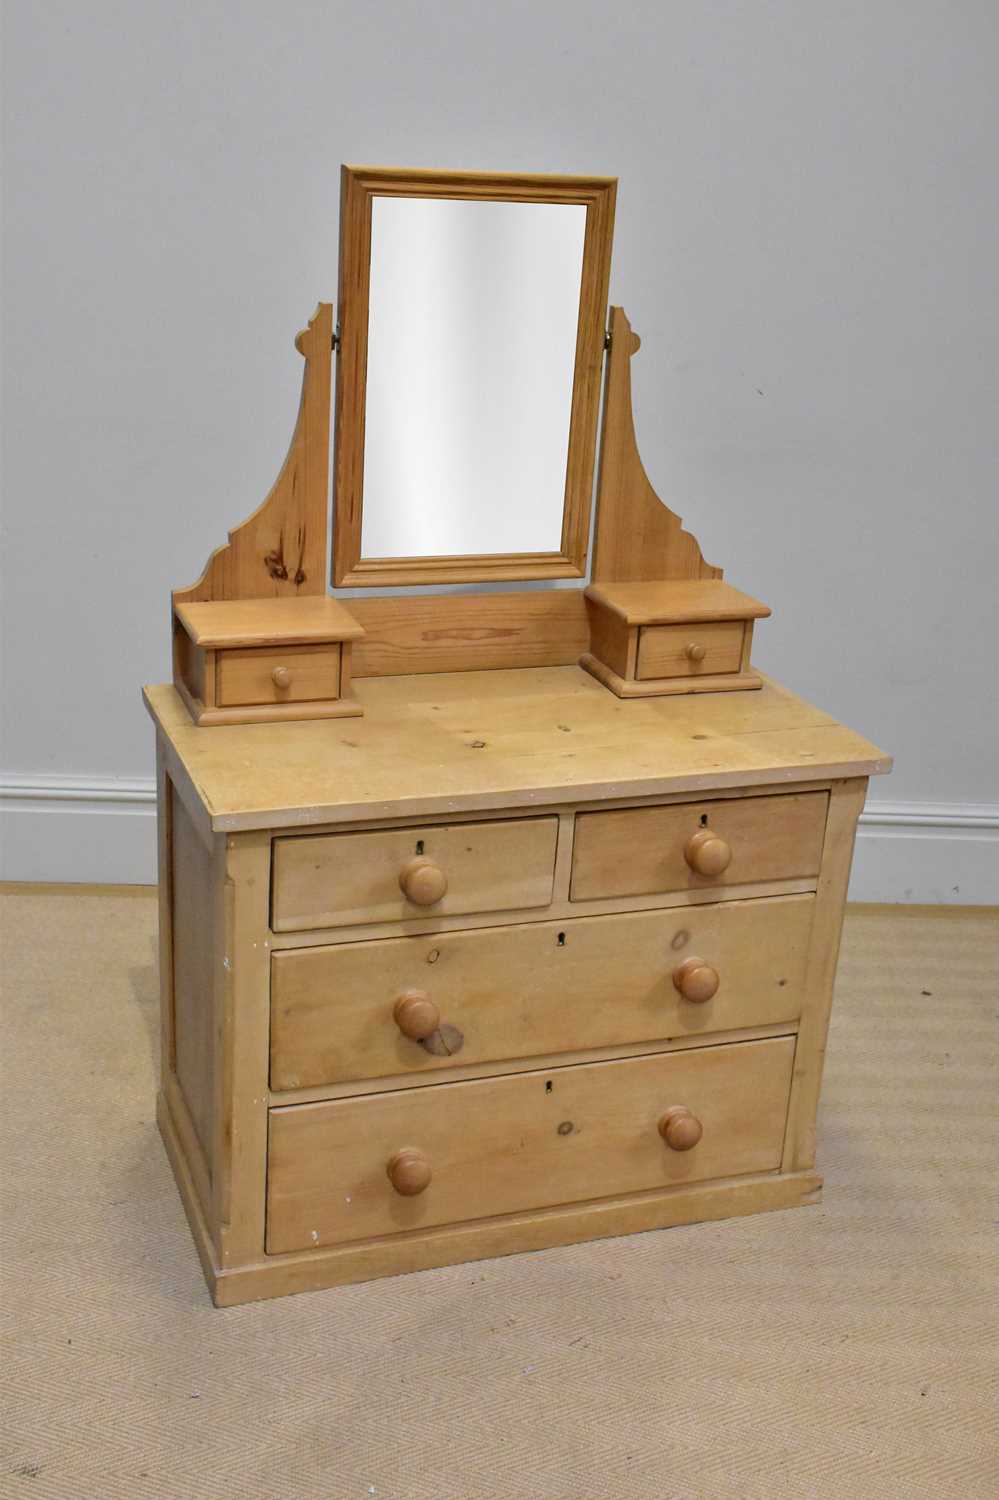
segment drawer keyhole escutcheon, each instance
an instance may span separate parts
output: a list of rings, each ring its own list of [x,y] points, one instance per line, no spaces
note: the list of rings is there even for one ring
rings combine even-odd
[[[419,1195],[428,1187],[432,1179],[432,1169],[430,1161],[426,1154],[416,1147],[404,1147],[394,1153],[387,1164],[387,1174],[394,1190],[402,1196],[409,1197]]]
[[[659,1134],[670,1148],[677,1151],[687,1151],[696,1146],[702,1137],[703,1129],[701,1123],[688,1107],[680,1105],[669,1107],[658,1122]]]
[[[704,1003],[713,998],[719,988],[720,978],[718,972],[709,964],[699,958],[691,956],[675,969],[672,976],[675,988],[685,1000],[696,1004]]]
[[[286,690],[291,687],[292,675],[290,671],[286,666],[279,665],[273,668],[271,675],[274,686],[280,690]]]
[[[696,873],[706,877],[716,877],[724,872],[731,862],[732,850],[728,843],[716,833],[705,827],[700,829],[689,838],[684,849],[684,857],[689,867]]]
[[[403,868],[399,877],[399,884],[406,898],[414,904],[422,906],[431,906],[440,901],[446,893],[448,886],[447,878],[443,870],[432,860],[422,855],[409,860]]]
[[[431,1036],[440,1026],[440,1013],[437,1006],[425,991],[415,989],[404,992],[396,1001],[393,1013],[395,1021],[403,1035],[414,1041],[422,1041]]]

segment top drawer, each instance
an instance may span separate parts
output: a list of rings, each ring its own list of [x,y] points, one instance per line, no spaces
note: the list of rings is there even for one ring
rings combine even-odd
[[[570,898],[575,901],[806,878],[817,875],[821,858],[828,799],[826,791],[583,813],[576,818]]]
[[[275,839],[272,929],[283,931],[394,921],[421,917],[545,907],[551,903],[558,820],[554,816]]]

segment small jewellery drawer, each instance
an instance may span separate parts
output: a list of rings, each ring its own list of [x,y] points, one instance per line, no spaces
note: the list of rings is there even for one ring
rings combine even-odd
[[[450,1068],[794,1021],[801,1014],[807,951],[815,897],[802,895],[404,937],[278,952],[272,957],[271,1087],[277,1090],[440,1071]]]
[[[639,632],[636,675],[639,680],[738,672],[741,663],[744,633],[743,621],[729,621],[687,625],[655,625],[642,627]]]
[[[794,1048],[794,1038],[783,1037],[311,1104],[271,1110],[267,1188],[267,1252],[280,1253],[551,1206],[659,1189],[720,1177],[775,1171],[780,1164]]]
[[[570,895],[573,901],[814,877],[819,870],[828,799],[825,791],[581,813],[576,817]]]
[[[222,650],[217,653],[217,702],[219,707],[228,707],[333,700],[340,695],[340,644],[319,644],[276,648],[269,647]]]
[[[535,908],[551,903],[557,831],[556,817],[529,818],[275,839],[274,847],[273,929],[283,931],[402,920],[420,917]]]

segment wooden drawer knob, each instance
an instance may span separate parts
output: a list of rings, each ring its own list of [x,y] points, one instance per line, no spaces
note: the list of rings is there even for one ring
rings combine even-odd
[[[691,869],[702,876],[715,877],[723,873],[730,863],[732,856],[732,851],[728,843],[716,833],[705,827],[692,834],[685,847],[684,857]]]
[[[703,1129],[701,1123],[691,1111],[685,1106],[678,1105],[668,1108],[658,1123],[659,1134],[670,1148],[677,1151],[687,1151],[696,1146],[702,1137]]]
[[[440,1013],[438,1008],[425,992],[418,990],[409,990],[400,995],[395,1004],[393,1013],[395,1021],[403,1035],[412,1040],[421,1041],[431,1036],[440,1027]]]
[[[271,674],[272,680],[276,688],[283,690],[290,688],[292,678],[290,670],[287,667],[279,665],[273,669]]]
[[[684,653],[686,657],[691,663],[698,664],[704,660],[706,653],[706,649],[701,643],[691,642],[684,649]]]
[[[430,859],[420,856],[412,859],[404,866],[399,878],[399,883],[407,899],[417,905],[429,907],[442,899],[448,888],[447,877],[441,868]]]
[[[424,1152],[414,1147],[404,1147],[394,1153],[387,1165],[387,1174],[392,1185],[396,1192],[403,1196],[415,1196],[426,1190],[432,1180],[432,1169],[430,1161]]]
[[[698,957],[690,957],[673,971],[673,984],[684,999],[693,1003],[703,1003],[713,998],[719,987],[719,974],[713,967]]]

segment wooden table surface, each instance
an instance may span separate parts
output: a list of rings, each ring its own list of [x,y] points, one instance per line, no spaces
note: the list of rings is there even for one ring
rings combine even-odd
[[[888,772],[892,760],[865,739],[772,681],[759,690],[621,701],[577,666],[360,679],[353,685],[363,718],[196,728],[172,685],[144,688],[144,699],[164,738],[168,769],[188,803],[196,802],[215,832],[547,805],[558,802],[643,797],[738,786],[779,785]]]

